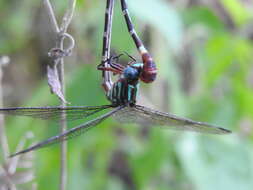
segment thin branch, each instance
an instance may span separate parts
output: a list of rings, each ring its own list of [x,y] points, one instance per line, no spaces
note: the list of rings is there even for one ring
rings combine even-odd
[[[65,141],[64,140],[61,144],[61,168],[60,181],[60,185],[59,189],[61,190],[65,190],[66,189],[67,179],[67,142]],[[59,77],[62,89],[62,92],[65,97],[65,86],[64,69],[64,60],[62,57],[60,60],[59,68],[58,66]],[[64,114],[62,114],[62,118],[60,123],[61,125],[61,130],[60,128],[61,133],[64,133],[67,129],[66,115]],[[63,101],[61,101],[61,106],[66,106],[66,103]],[[60,45],[61,50],[63,47],[63,39],[62,39]]]
[[[68,37],[71,41],[69,48],[67,48],[65,53],[67,54],[71,51],[74,46],[74,40],[72,36],[66,33],[66,32],[71,21],[73,16],[76,3],[76,0],[68,0],[68,7],[64,16],[62,20],[61,26],[59,29],[59,25],[57,23],[54,12],[52,8],[52,6],[49,0],[44,0],[45,7],[48,13],[49,17],[51,21],[52,28],[53,28],[56,34],[56,44],[54,49],[57,50],[57,49],[61,51],[55,51],[57,52],[64,52],[63,47],[64,49],[63,45],[65,37]],[[61,168],[60,181],[60,185],[59,189],[61,190],[65,190],[66,189],[67,177],[66,160],[67,154],[67,143],[62,141],[61,146]],[[65,95],[64,69],[64,56],[54,56],[54,62],[55,66],[57,66],[58,73],[61,89],[61,94]],[[67,128],[66,118],[64,114],[62,115],[61,126],[61,133],[65,132]],[[66,106],[65,100],[61,98],[61,106]],[[60,96],[57,93],[58,97]]]
[[[4,162],[8,162],[7,161],[9,154],[9,148],[7,138],[5,131],[4,122],[4,116],[2,115],[0,115],[0,145],[2,149],[3,156]],[[2,89],[2,79],[3,75],[2,68],[3,66],[9,63],[9,61],[10,61],[8,56],[0,56],[0,107],[3,107],[3,102],[2,95],[3,90]]]
[[[61,143],[61,167],[60,186],[60,190],[64,190],[66,189],[67,179],[67,142],[65,141]],[[68,27],[71,21],[73,16],[76,3],[76,0],[69,0],[68,6],[69,4],[69,6],[63,18],[61,26],[61,34],[66,33]],[[64,69],[64,60],[65,59],[61,58],[59,66],[59,78],[61,83],[62,89],[62,91],[65,97],[65,88]],[[64,114],[62,115],[61,128],[61,133],[63,133],[67,130],[66,115]],[[64,36],[62,35],[60,46],[61,49],[63,49],[63,46]],[[66,104],[63,100],[61,106],[66,106]]]
[[[65,33],[66,32],[69,25],[73,17],[74,12],[76,4],[76,0],[69,0],[68,3],[68,7],[69,7],[66,12],[64,16],[63,17],[61,27],[61,32]]]
[[[51,25],[55,33],[59,33],[60,32],[56,19],[52,6],[49,0],[43,0],[45,8],[46,8],[46,12],[47,12],[50,19]]]

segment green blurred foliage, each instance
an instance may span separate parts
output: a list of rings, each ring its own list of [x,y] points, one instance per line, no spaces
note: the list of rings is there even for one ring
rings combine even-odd
[[[152,84],[142,86],[140,102],[147,105],[154,105],[158,109],[168,111],[183,116],[220,125],[232,130],[234,134],[227,136],[217,136],[168,131],[157,129],[149,129],[145,131],[142,127],[133,125],[120,125],[112,119],[109,119],[84,135],[69,142],[68,153],[68,189],[112,189],[170,190],[187,189],[206,190],[212,189],[249,190],[253,188],[253,157],[252,150],[253,138],[252,128],[253,104],[252,39],[242,32],[252,21],[252,9],[239,0],[225,0],[219,1],[234,24],[233,29],[211,8],[202,4],[184,6],[163,0],[129,0],[129,9],[138,32],[157,62],[159,73],[157,81]],[[5,72],[3,87],[8,86],[9,92],[4,90],[5,106],[14,102],[27,106],[54,105],[59,104],[57,98],[50,94],[45,77],[38,77],[40,70],[46,63],[40,60],[52,46],[48,46],[47,49],[39,48],[39,42],[48,40],[48,30],[40,30],[48,25],[41,1],[0,1],[0,54],[10,55],[12,62]],[[100,62],[102,43],[105,1],[94,0],[90,1],[78,0],[75,14],[69,31],[76,39],[76,47],[72,57],[66,59],[66,74],[67,100],[74,105],[100,105],[108,103],[100,86],[101,81],[100,72],[96,70],[96,65]],[[35,166],[38,189],[57,189],[59,182],[59,146],[54,146],[36,152]],[[7,118],[6,129],[12,153],[20,138],[29,130],[33,131],[36,141],[58,134],[57,124],[22,118]],[[139,58],[121,14],[118,2],[115,11],[112,45],[113,50],[118,53],[125,51]],[[66,1],[52,1],[59,20],[64,13]],[[75,126],[81,122],[69,123],[69,128]],[[45,22],[40,21],[42,16]],[[16,77],[21,80],[12,80]],[[40,33],[45,33],[44,38]]]

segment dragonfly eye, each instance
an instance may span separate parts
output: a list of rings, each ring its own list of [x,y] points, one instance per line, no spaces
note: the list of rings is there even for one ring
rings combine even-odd
[[[138,69],[130,66],[126,68],[125,68],[123,73],[124,77],[128,80],[137,80],[139,77],[140,73]]]

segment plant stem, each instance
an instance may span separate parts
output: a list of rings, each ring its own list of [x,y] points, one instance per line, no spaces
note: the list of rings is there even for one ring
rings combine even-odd
[[[3,158],[3,159],[6,164],[9,154],[9,149],[8,142],[5,130],[4,123],[4,116],[2,115],[0,115],[0,144],[2,148]],[[3,107],[3,100],[2,93],[3,95],[2,86],[2,79],[3,75],[2,68],[3,67],[5,63],[4,58],[7,62],[6,63],[10,62],[9,61],[9,58],[7,56],[4,56],[0,57],[0,107]]]
[[[76,3],[76,0],[69,0],[68,3],[68,7],[66,12],[62,20],[62,22],[60,28],[59,27],[57,23],[55,15],[50,2],[49,0],[44,0],[45,7],[48,13],[52,27],[55,32],[56,36],[56,48],[59,49],[63,50],[64,37],[63,34],[66,33],[68,27],[72,19]],[[60,184],[59,188],[60,190],[64,190],[66,189],[67,179],[67,143],[68,142],[64,141],[61,144],[61,167],[60,180]],[[62,93],[65,97],[65,90],[64,69],[64,59],[62,56],[61,58],[57,58],[54,60],[57,67],[60,82],[61,86]],[[61,133],[65,132],[67,129],[67,124],[65,114],[62,114],[62,117],[60,125],[61,125],[61,130],[60,128]],[[63,101],[61,101],[61,106],[65,107],[66,103]]]

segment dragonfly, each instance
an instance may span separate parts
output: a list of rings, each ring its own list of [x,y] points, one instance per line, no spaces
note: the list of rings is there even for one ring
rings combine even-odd
[[[102,71],[103,80],[102,85],[106,93],[107,98],[111,104],[98,106],[67,106],[63,107],[59,106],[53,107],[23,107],[1,108],[0,113],[5,115],[24,116],[46,120],[53,120],[57,121],[61,120],[63,115],[65,116],[68,121],[86,118],[96,113],[100,113],[103,111],[107,111],[107,112],[89,121],[55,136],[49,138],[23,150],[9,156],[12,157],[49,146],[60,142],[72,139],[80,135],[97,126],[102,122],[110,117],[114,117],[122,123],[135,123],[146,126],[155,126],[166,129],[183,130],[214,134],[227,134],[232,132],[224,128],[203,122],[195,121],[168,113],[155,110],[136,103],[136,100],[139,89],[139,82],[141,79],[145,63],[138,63],[133,57],[129,56],[132,60],[126,66],[117,62],[120,56],[110,56],[110,44],[113,10],[114,0],[107,0],[107,4],[106,8],[103,46],[102,55],[102,66],[97,68]],[[112,82],[111,75],[112,73],[118,75],[119,77],[116,82]]]
[[[148,51],[144,45],[144,44],[138,35],[135,29],[130,16],[127,4],[125,0],[120,0],[121,5],[121,9],[127,26],[128,31],[142,59],[142,71],[140,75],[140,79],[142,82],[149,83],[153,82],[156,78],[157,74],[157,70],[156,65],[151,55]],[[103,52],[102,62],[100,66],[106,64],[106,63],[110,56],[108,56],[110,51],[109,49],[110,45],[112,22],[109,22],[112,20],[113,14],[114,0],[107,0],[107,3],[105,17],[104,33],[103,42]],[[112,83],[110,79],[108,79],[110,75],[109,73],[105,74],[105,72],[103,72],[103,77],[107,78],[108,85],[112,85]],[[104,86],[105,89],[108,90],[108,88]]]
[[[131,19],[126,1],[127,0],[120,0],[121,4],[122,13],[123,13],[128,30],[128,31],[134,42],[142,58],[143,64],[143,66],[142,71],[140,75],[140,79],[142,82],[149,83],[153,82],[156,79],[157,71],[156,65],[152,58],[151,54],[148,51],[145,47],[143,43],[137,34],[136,29],[135,31],[134,26]]]

